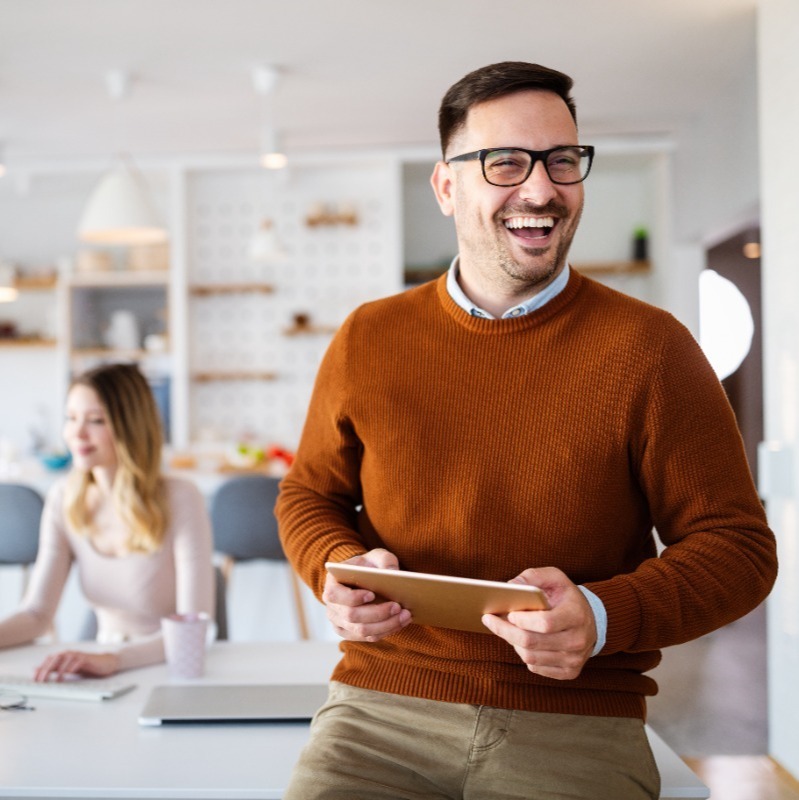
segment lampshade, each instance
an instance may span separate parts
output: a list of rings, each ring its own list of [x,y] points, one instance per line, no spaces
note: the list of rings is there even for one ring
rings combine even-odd
[[[270,220],[266,219],[254,233],[249,243],[248,256],[250,260],[260,262],[280,262],[286,260],[287,254],[278,237]]]
[[[122,164],[103,177],[91,194],[83,212],[78,229],[78,237],[84,242],[123,245],[153,244],[167,241],[168,234],[151,203],[143,179],[126,164]]]

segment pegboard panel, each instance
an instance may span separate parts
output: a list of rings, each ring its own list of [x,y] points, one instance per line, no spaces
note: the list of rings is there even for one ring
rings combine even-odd
[[[211,376],[209,380],[189,382],[190,439],[232,442],[246,435],[292,448],[298,443],[316,373],[333,331],[358,304],[402,290],[398,172],[393,163],[362,165],[341,164],[294,167],[278,172],[259,170],[202,170],[189,175],[187,219],[188,232],[187,273],[188,286],[266,284],[274,291],[239,291],[189,296],[189,374]],[[269,219],[287,255],[278,263],[253,262],[248,255],[249,241],[264,219]],[[309,319],[310,332],[293,334],[296,314]],[[353,213],[357,224],[344,222]],[[237,379],[221,379],[234,372]]]

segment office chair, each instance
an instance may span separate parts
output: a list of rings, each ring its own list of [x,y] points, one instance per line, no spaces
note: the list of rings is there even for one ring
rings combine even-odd
[[[44,502],[40,492],[28,486],[0,482],[0,565],[21,566],[24,572],[24,583],[27,583],[27,568],[35,561],[39,543],[39,529]]]
[[[274,508],[278,493],[279,478],[262,475],[244,475],[231,478],[221,485],[213,494],[210,507],[215,552],[224,558],[221,567],[225,582],[225,587],[229,587],[234,564],[239,561],[264,560],[285,562],[291,578],[294,604],[301,639],[309,638],[299,579],[288,562],[279,539],[277,521],[274,515]]]

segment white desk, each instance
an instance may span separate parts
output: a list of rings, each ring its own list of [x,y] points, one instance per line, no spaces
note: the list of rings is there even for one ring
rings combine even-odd
[[[37,698],[31,701],[36,711],[0,712],[0,798],[51,798],[167,800],[271,800],[281,797],[295,761],[308,736],[308,726],[303,723],[189,726],[146,728],[137,725],[137,717],[152,686],[168,682],[164,665],[125,673],[137,682],[137,689],[112,701],[94,703]],[[204,683],[314,683],[327,678],[339,657],[337,643],[310,641],[279,643],[216,643],[209,653]],[[708,789],[651,730],[650,737],[663,780],[662,800],[709,797]],[[0,672],[25,674],[56,647],[49,645],[0,651]]]

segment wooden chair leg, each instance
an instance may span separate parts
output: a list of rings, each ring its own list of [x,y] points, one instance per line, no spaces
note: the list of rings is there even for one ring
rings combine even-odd
[[[235,562],[234,558],[229,555],[223,555],[221,561],[220,567],[226,586],[229,584]]]
[[[302,588],[299,578],[293,569],[289,564],[289,569],[292,585],[295,606],[300,634],[301,639],[306,640],[310,639],[307,622],[304,610],[304,605],[302,597]]]

